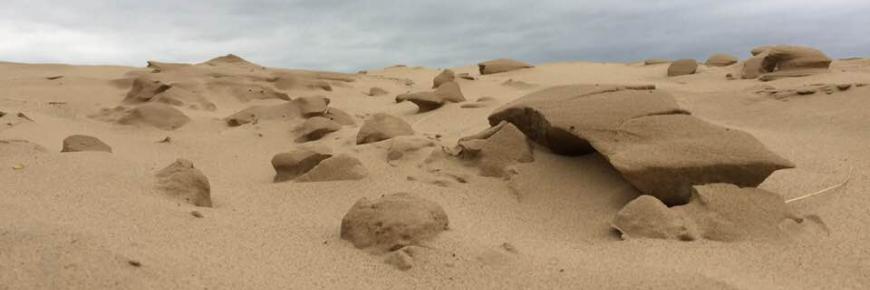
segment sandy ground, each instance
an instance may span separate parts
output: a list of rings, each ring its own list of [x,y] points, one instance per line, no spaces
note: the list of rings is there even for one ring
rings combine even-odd
[[[422,288],[473,289],[870,289],[870,194],[870,85],[839,92],[775,98],[755,92],[763,87],[795,88],[811,84],[870,83],[870,60],[835,61],[829,73],[764,83],[756,80],[726,80],[725,75],[737,69],[702,66],[696,75],[666,77],[667,65],[575,62],[544,64],[528,69],[457,81],[469,102],[485,96],[497,99],[491,106],[469,109],[453,104],[421,114],[412,103],[394,103],[395,94],[429,89],[438,69],[405,67],[370,70],[353,82],[334,85],[331,92],[317,92],[333,100],[330,105],[353,114],[358,124],[328,135],[320,143],[359,158],[370,174],[360,181],[273,183],[272,156],[296,147],[287,121],[265,121],[229,128],[223,118],[250,105],[274,103],[277,99],[247,103],[216,97],[216,111],[180,109],[193,120],[175,131],[117,124],[87,117],[120,104],[131,84],[124,80],[149,71],[144,68],[0,63],[0,110],[8,114],[0,119],[0,140],[22,139],[44,147],[45,153],[27,146],[0,146],[0,289],[314,289],[399,289]],[[457,139],[489,127],[486,118],[496,107],[538,89],[554,85],[573,84],[652,84],[673,94],[680,104],[705,120],[750,132],[772,150],[797,164],[795,169],[778,171],[759,187],[793,198],[849,180],[844,187],[791,205],[802,213],[819,215],[829,230],[777,241],[687,242],[646,239],[622,240],[608,226],[615,213],[638,194],[600,155],[569,157],[554,155],[538,145],[534,162],[519,165],[512,181],[478,176],[473,168],[464,169],[468,183],[445,181],[416,166],[429,155],[425,149],[390,165],[383,143],[357,145],[353,141],[365,115],[387,111],[408,121],[419,136],[441,134],[441,145],[454,146]],[[401,271],[338,237],[342,216],[361,197],[374,198],[399,191],[415,193],[441,204],[450,218],[451,228],[426,244],[427,250],[410,271]],[[168,198],[155,188],[154,173],[178,158],[190,159],[211,182],[213,208],[200,208]],[[75,134],[93,135],[111,146],[114,152],[60,153],[63,138]],[[364,95],[374,85],[391,93],[376,97]],[[476,65],[452,69],[477,75]],[[509,78],[532,86],[505,86]],[[517,252],[505,251],[503,243],[513,244]],[[312,92],[287,92],[293,98]],[[156,142],[171,135],[172,143]],[[20,111],[33,121],[17,117]],[[196,209],[203,218],[190,215]]]

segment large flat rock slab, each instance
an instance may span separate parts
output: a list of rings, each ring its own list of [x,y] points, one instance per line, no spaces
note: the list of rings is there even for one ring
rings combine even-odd
[[[743,186],[757,186],[776,170],[794,167],[791,162],[767,150],[765,146],[748,133],[715,125],[695,117],[679,107],[667,92],[640,87],[616,86],[571,85],[546,89],[523,97],[498,110],[489,117],[491,126],[503,121],[512,123],[530,138],[559,154],[572,155],[599,152],[631,183],[641,191],[654,196],[669,204],[680,204],[688,201],[693,185],[716,183],[727,183]]]

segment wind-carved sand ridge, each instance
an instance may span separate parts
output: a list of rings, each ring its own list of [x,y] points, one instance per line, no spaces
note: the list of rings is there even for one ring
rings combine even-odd
[[[268,68],[231,54],[195,64],[148,61],[145,68],[0,63],[0,289],[282,288],[633,289],[805,289],[870,287],[866,249],[870,179],[869,139],[870,63],[863,59],[833,60],[815,48],[774,44],[750,50],[744,58],[714,52],[704,61],[651,59],[629,64],[576,62],[533,65],[504,57],[460,67],[438,69],[400,65],[353,74]]]

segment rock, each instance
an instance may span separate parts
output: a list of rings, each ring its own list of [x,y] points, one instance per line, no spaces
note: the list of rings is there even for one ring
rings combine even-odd
[[[342,125],[328,118],[317,116],[318,117],[313,117],[306,120],[295,130],[299,136],[296,142],[303,142],[319,140],[320,139],[327,134],[333,132],[340,130]]]
[[[227,125],[233,127],[250,123],[261,120],[292,119],[302,118],[302,112],[297,102],[287,102],[282,104],[265,106],[257,105],[246,108],[225,118]]]
[[[146,76],[142,76],[134,79],[131,89],[128,92],[123,102],[129,104],[137,104],[151,101],[155,96],[165,91],[169,90],[171,86],[160,81]]]
[[[4,117],[7,113],[6,113],[2,111],[0,111],[0,118]]]
[[[672,62],[668,68],[667,74],[669,77],[685,75],[694,74],[696,71],[698,66],[696,61],[692,59],[683,59]]]
[[[731,55],[725,54],[714,54],[706,60],[705,64],[709,66],[729,66],[734,64],[739,61],[737,57]]]
[[[852,84],[837,84],[836,87],[838,90],[843,91],[849,90],[852,86]],[[2,116],[1,114],[0,116]]]
[[[344,126],[351,126],[356,124],[354,117],[347,113],[339,109],[330,107],[326,112],[323,116],[324,117]]]
[[[309,171],[297,177],[294,181],[301,182],[315,182],[330,181],[353,180],[357,180],[365,178],[368,174],[366,169],[357,158],[344,154],[339,154],[323,160]]]
[[[832,61],[828,56],[816,49],[807,47],[778,45],[779,46],[765,46],[756,48],[752,50],[753,57],[744,62],[743,73],[743,78],[748,79],[756,78],[763,74],[781,71],[802,70],[809,70],[824,71],[828,69]]]
[[[385,113],[377,113],[366,120],[358,132],[356,141],[357,145],[362,144],[377,142],[399,136],[409,135],[413,135],[414,132],[410,125],[402,119]]]
[[[814,94],[818,91],[816,89],[810,88],[803,88],[795,91],[798,95],[809,95]]]
[[[350,241],[356,248],[373,248],[385,251],[399,249],[406,246],[419,244],[424,241],[433,238],[448,228],[449,224],[448,218],[444,210],[436,203],[408,193],[397,193],[386,195],[373,201],[363,198],[357,201],[343,218],[341,224],[341,238]]]
[[[463,94],[460,89],[460,86],[454,81],[450,81],[442,84],[435,90],[435,94],[446,101],[451,102],[462,102],[466,100]]]
[[[472,76],[468,73],[459,73],[461,74],[457,74],[456,77],[467,80],[476,80],[477,78],[473,76]]]
[[[503,59],[499,59],[483,62],[478,64],[479,71],[481,75],[500,73],[521,69],[528,68],[532,68],[533,66],[529,64],[514,60],[510,59]]]
[[[117,121],[119,124],[132,125],[146,125],[165,130],[174,130],[183,126],[189,122],[190,118],[180,111],[168,105],[160,103],[147,103],[136,106],[131,110],[127,111],[123,117]]]
[[[275,182],[281,182],[293,179],[303,174],[308,172],[324,160],[332,156],[323,147],[316,147],[312,148],[302,148],[286,153],[281,153],[274,156],[271,162],[276,174],[273,180]]]
[[[208,179],[199,169],[195,168],[191,161],[184,159],[177,159],[176,161],[165,168],[157,172],[156,176],[158,180],[158,188],[174,198],[183,200],[196,206],[205,207],[212,207],[212,202],[210,196],[210,185]]]
[[[394,266],[398,269],[404,271],[410,270],[413,266],[413,259],[409,254],[402,250],[396,250],[388,253],[384,261],[386,263]]]
[[[433,79],[433,87],[431,88],[437,88],[442,84],[449,82],[453,82],[455,79],[455,74],[452,70],[448,69],[445,69]]]
[[[647,238],[691,241],[699,238],[698,233],[694,232],[687,227],[687,222],[685,217],[679,213],[670,209],[658,199],[649,195],[643,195],[631,201],[621,209],[611,223],[612,227],[620,232],[622,239],[639,238]]]
[[[418,92],[414,93],[404,94],[397,96],[397,100],[405,101],[409,101],[413,103],[418,106],[418,112],[426,112],[434,110],[443,106],[447,102],[444,98],[434,92]]]
[[[321,116],[325,114],[330,103],[330,99],[320,96],[316,96],[312,97],[303,97],[295,99],[292,102],[298,107],[300,112],[303,117],[307,118],[315,116]]]
[[[644,65],[654,65],[661,64],[670,63],[671,61],[667,59],[657,58],[650,58],[652,59],[648,59],[644,60]]]
[[[679,204],[687,202],[693,185],[721,182],[745,186],[756,186],[774,171],[795,166],[790,162],[767,150],[763,144],[745,132],[713,125],[690,115],[678,106],[670,94],[657,90],[634,90],[618,86],[571,85],[554,87],[530,94],[506,105],[488,117],[493,126],[505,121],[512,123],[530,138],[559,154],[574,155],[598,151],[632,184],[641,192],[655,196],[667,204]]]
[[[379,87],[371,87],[368,94],[370,96],[380,96],[389,94],[389,92]]]
[[[83,135],[71,135],[63,140],[63,143],[61,152],[70,152],[93,151],[112,152],[111,147],[103,142],[97,138],[91,136]]]
[[[517,127],[507,121],[503,121],[495,126],[474,135],[461,138],[458,142],[460,154],[463,158],[477,161],[482,176],[497,177],[503,177],[508,176],[507,167],[517,162],[525,163],[534,161],[529,140]]]
[[[414,136],[399,136],[391,139],[390,146],[387,151],[387,160],[390,161],[401,159],[407,153],[419,150],[423,148],[435,146],[435,143],[431,140],[426,138]]]
[[[718,241],[737,241],[747,239],[760,239],[779,238],[787,235],[778,227],[782,222],[788,220],[801,220],[792,213],[782,197],[778,194],[755,188],[743,188],[730,184],[709,184],[694,187],[692,201],[688,204],[671,208],[675,212],[684,216],[691,220],[691,225],[700,236],[706,239]]]

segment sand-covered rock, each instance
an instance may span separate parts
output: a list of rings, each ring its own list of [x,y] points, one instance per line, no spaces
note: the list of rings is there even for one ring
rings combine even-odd
[[[616,86],[571,85],[546,89],[523,97],[499,109],[488,118],[493,127],[503,121],[511,122],[530,138],[560,154],[582,154],[598,151],[633,185],[642,192],[655,196],[668,204],[680,204],[688,201],[692,185],[722,182],[746,186],[757,186],[774,171],[795,166],[791,162],[771,152],[755,138],[744,132],[711,124],[690,115],[678,106],[670,95],[660,90],[642,90]]]
[[[511,165],[518,162],[530,162],[534,161],[531,148],[530,140],[514,125],[506,121],[503,121],[498,124],[479,133],[471,136],[464,137],[459,139],[458,144],[459,150],[461,157],[476,161],[482,176],[503,177],[508,175],[507,168]]]
[[[158,187],[168,195],[172,197],[200,207],[211,207],[212,203],[210,193],[210,184],[207,178],[199,169],[195,168],[191,161],[184,159],[177,159],[176,161],[165,168],[157,172]]]
[[[360,161],[356,158],[346,154],[339,154],[323,160],[307,172],[295,178],[295,181],[302,182],[317,182],[330,181],[353,180],[357,180],[365,178],[368,174],[367,170]]]
[[[116,121],[120,124],[129,125],[145,125],[154,127],[165,130],[175,130],[187,124],[190,120],[183,112],[168,105],[160,103],[144,103],[126,111],[123,117]]]
[[[442,98],[446,101],[451,102],[462,102],[466,100],[462,92],[458,83],[454,81],[450,81],[442,84],[435,90],[435,94]]]
[[[433,84],[432,88],[437,88],[443,84],[445,83],[454,81],[456,77],[454,72],[453,71],[449,69],[445,69],[440,73],[433,79]]]
[[[652,58],[644,60],[644,65],[649,65],[666,64],[671,62],[672,61],[668,59],[658,58]]]
[[[276,174],[273,180],[275,182],[279,182],[291,180],[309,171],[326,159],[333,156],[325,148],[319,147],[311,148],[299,148],[287,153],[279,153],[272,158],[271,162]]]
[[[819,50],[808,47],[779,45],[777,46],[765,46],[756,48],[752,50],[753,56],[745,62],[742,71],[744,79],[753,79],[765,74],[786,71],[796,71],[815,72],[826,71],[829,67],[832,61],[829,57]]]
[[[292,100],[292,103],[296,105],[299,109],[301,115],[306,118],[316,116],[320,116],[325,114],[328,108],[329,102],[330,104],[330,99],[320,96],[315,96],[311,97],[303,97]]]
[[[316,116],[305,120],[300,126],[296,128],[296,132],[299,137],[296,141],[300,142],[304,142],[318,140],[327,134],[340,130],[342,125],[332,120],[325,117]]]
[[[433,91],[428,91],[412,93],[401,94],[396,97],[396,102],[410,101],[419,107],[419,112],[425,112],[434,110],[441,107],[448,102],[462,102],[466,100],[458,84],[454,81],[449,81],[441,84],[438,88]]]
[[[134,79],[131,88],[126,95],[123,103],[134,104],[149,102],[156,96],[165,91],[171,89],[170,85],[166,84],[159,80],[151,78],[146,75]]]
[[[389,94],[390,93],[386,90],[382,88],[378,87],[371,87],[368,93],[369,96],[381,96]]]
[[[502,58],[483,62],[478,64],[479,71],[481,75],[500,73],[522,69],[527,68],[532,68],[533,66],[529,64],[515,60],[511,59]]]
[[[755,188],[743,188],[730,184],[720,183],[694,186],[692,200],[687,204],[669,208],[653,197],[644,195],[627,204],[617,215],[611,225],[623,234],[623,238],[647,238],[688,240],[703,239],[719,241],[737,241],[749,239],[772,239],[784,237],[788,235],[780,226],[785,222],[803,223],[803,219],[792,213],[782,197],[778,194]]]
[[[631,201],[621,209],[611,223],[612,227],[621,233],[622,239],[639,238],[647,238],[680,240],[689,241],[698,239],[698,233],[690,231],[687,227],[687,219],[680,213],[672,210],[658,199],[649,195],[643,195]]]
[[[668,68],[667,74],[669,77],[686,75],[693,74],[697,71],[698,63],[693,59],[682,59],[672,62]]]
[[[384,113],[377,113],[365,120],[357,135],[356,141],[357,145],[362,144],[377,142],[399,136],[409,135],[413,135],[414,132],[410,125],[402,119],[398,117]]]
[[[396,193],[387,195],[372,201],[366,198],[359,199],[343,218],[341,224],[341,238],[349,241],[358,248],[373,248],[384,251],[389,250],[395,250],[406,246],[419,244],[436,236],[449,228],[449,222],[446,213],[437,203],[408,193]]]
[[[70,152],[93,151],[112,152],[111,147],[103,142],[97,138],[92,136],[82,135],[71,135],[64,139],[62,143],[62,148],[61,152]]]
[[[407,153],[417,151],[423,148],[435,146],[433,141],[427,138],[416,136],[399,136],[391,139],[389,147],[387,151],[387,160],[391,161],[400,159],[406,155]]]
[[[292,119],[300,118],[302,117],[300,109],[295,103],[289,102],[283,104],[273,105],[257,105],[246,108],[229,116],[224,119],[228,126],[235,127],[261,120]]]
[[[355,118],[346,112],[342,110],[332,107],[330,107],[322,116],[344,126],[352,126],[356,124]]]
[[[732,55],[727,54],[723,54],[719,53],[721,54],[716,54],[712,55],[706,60],[705,64],[709,66],[729,66],[737,63],[739,60],[738,58]]]

